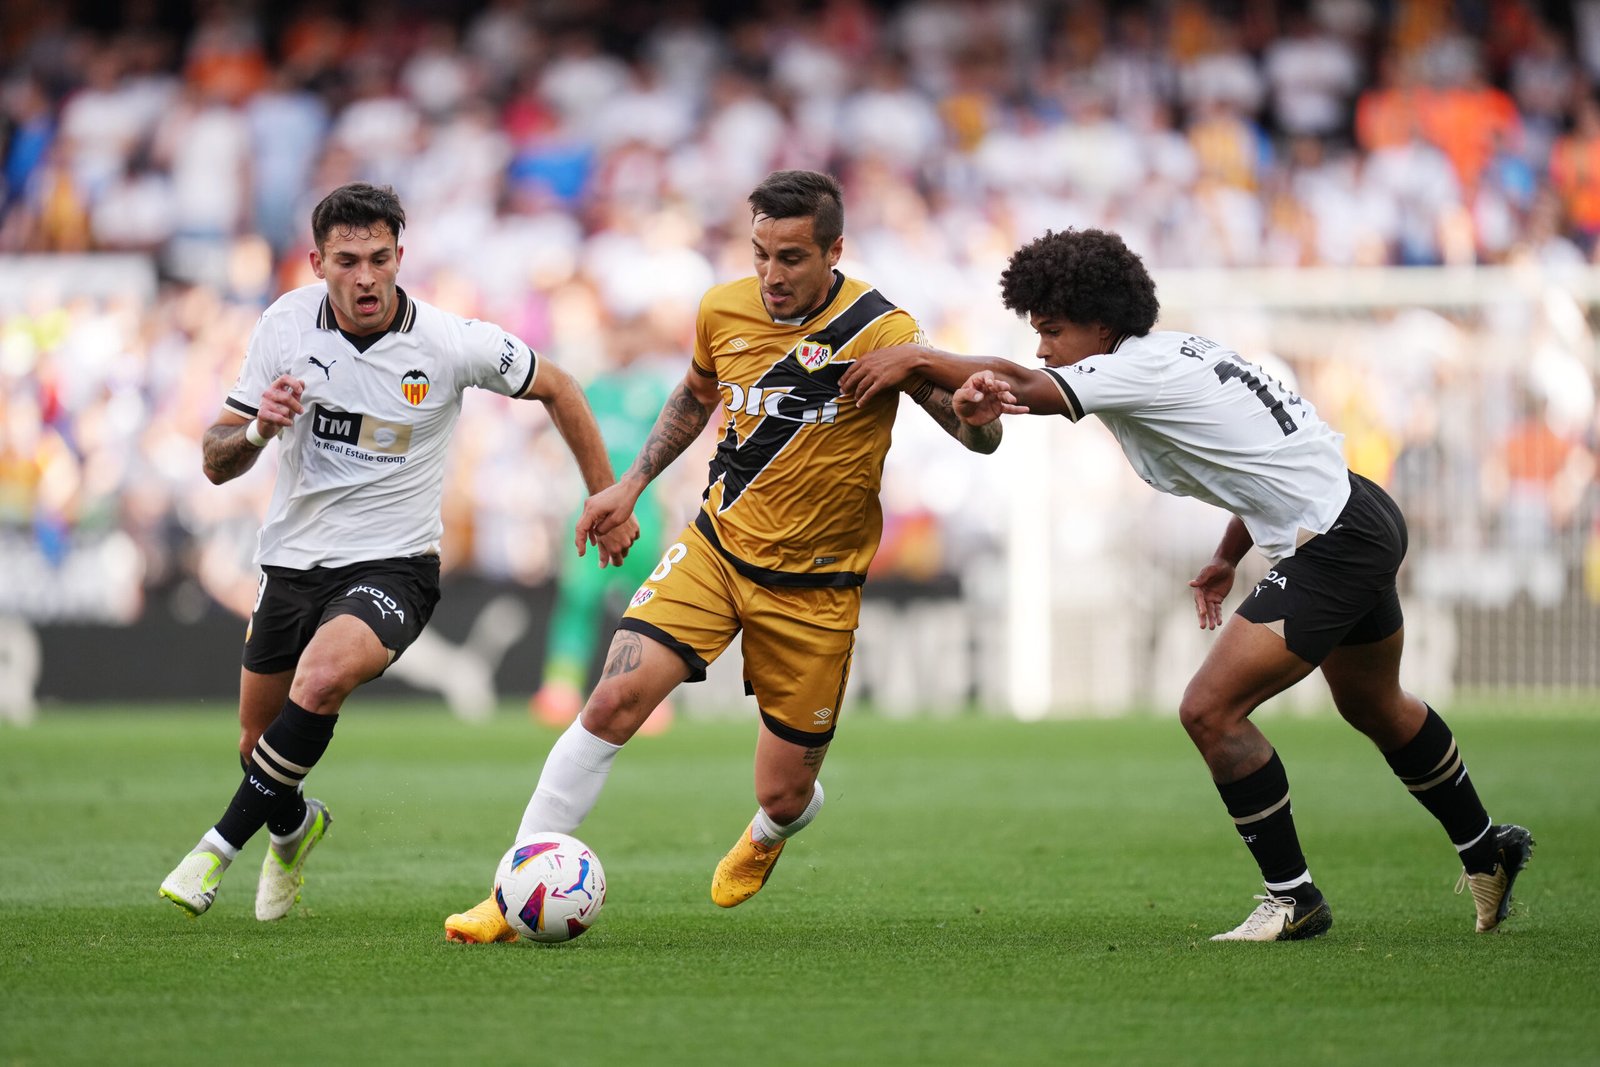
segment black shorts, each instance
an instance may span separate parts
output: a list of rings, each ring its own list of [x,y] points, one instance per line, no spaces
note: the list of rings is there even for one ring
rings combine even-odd
[[[1269,625],[1280,624],[1288,650],[1316,666],[1337,646],[1376,643],[1401,629],[1403,618],[1396,586],[1396,573],[1407,549],[1407,530],[1400,509],[1380,486],[1352,472],[1350,500],[1329,531],[1307,541],[1291,556],[1276,562],[1238,608],[1238,614],[1250,621]]]
[[[253,672],[270,674],[292,669],[318,629],[326,621],[340,615],[352,615],[364,621],[396,659],[422,632],[440,598],[438,556],[420,556],[375,561],[330,568],[295,569],[264,566],[243,650],[242,665]]]

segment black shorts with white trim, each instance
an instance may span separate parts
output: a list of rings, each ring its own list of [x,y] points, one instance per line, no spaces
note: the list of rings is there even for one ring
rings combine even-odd
[[[1397,505],[1381,487],[1352,471],[1350,500],[1328,531],[1303,543],[1292,556],[1277,561],[1239,606],[1237,614],[1250,621],[1266,625],[1281,633],[1289,650],[1310,663],[1319,665],[1336,646],[1374,643],[1400,630],[1403,620],[1396,584],[1397,570],[1407,550],[1408,537],[1404,519]]]
[[[276,673],[293,668],[320,626],[338,615],[352,615],[362,620],[397,658],[418,638],[440,600],[439,557],[428,555],[372,561],[331,568],[294,569],[272,566],[263,567],[262,582],[244,644],[242,666],[256,673]]]

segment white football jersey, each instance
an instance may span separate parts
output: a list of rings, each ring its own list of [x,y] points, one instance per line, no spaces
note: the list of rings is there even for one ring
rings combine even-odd
[[[1072,421],[1094,413],[1114,434],[1135,471],[1149,484],[1166,493],[1202,499],[1240,517],[1261,553],[1274,561],[1291,555],[1308,537],[1328,531],[1349,499],[1348,471],[1341,448],[1343,437],[1319,418],[1313,406],[1231,350],[1210,339],[1181,332],[1158,332],[1123,340],[1112,353],[1094,355],[1068,367],[1045,369],[1062,391]]]
[[[441,505],[448,446],[466,387],[478,387],[509,396],[524,394],[537,373],[538,357],[525,343],[491,323],[465,319],[400,294],[392,329],[361,353],[338,329],[322,283],[285,293],[265,311],[251,338],[241,372],[225,403],[228,410],[254,418],[264,390],[283,372],[304,380],[303,411],[279,436],[280,462],[271,503],[260,533],[256,563],[301,569],[439,552],[442,529]]]

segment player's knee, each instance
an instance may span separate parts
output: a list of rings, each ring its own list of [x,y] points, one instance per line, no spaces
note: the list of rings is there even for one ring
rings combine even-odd
[[[355,683],[342,671],[332,664],[302,664],[296,675],[291,691],[291,699],[301,707],[315,714],[333,714],[338,712],[344,700],[355,687]]]
[[[642,712],[643,703],[635,687],[602,682],[591,694],[582,711],[582,719],[585,730],[613,744],[624,744],[639,727],[648,711]]]
[[[1231,717],[1225,705],[1191,689],[1184,696],[1179,706],[1179,721],[1197,746],[1204,750],[1208,742],[1224,734]]]
[[[804,783],[778,783],[758,785],[757,792],[758,803],[767,816],[780,826],[793,822],[804,813],[812,797],[813,790],[810,782]]]

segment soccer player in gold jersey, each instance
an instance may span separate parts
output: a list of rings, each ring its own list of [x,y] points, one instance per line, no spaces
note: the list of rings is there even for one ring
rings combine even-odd
[[[741,632],[746,691],[756,698],[761,720],[754,774],[758,811],[713,875],[710,896],[721,907],[735,907],[762,888],[787,840],[813,820],[824,802],[818,774],[831,741],[847,684],[865,574],[881,536],[880,479],[899,400],[892,392],[859,406],[839,393],[839,379],[859,354],[920,338],[917,321],[870,286],[836,270],[843,248],[843,201],[839,184],[826,174],[791,170],[772,173],[750,195],[755,275],[710,289],[699,309],[694,357],[631,467],[615,485],[590,497],[576,528],[578,543],[603,536],[629,520],[640,492],[692,443],[721,407],[727,415],[701,508],[633,597],[614,635],[603,672],[577,721],[555,742],[514,839],[539,831],[573,832],[596,803],[615,756],[653,709],[681,683],[704,679],[706,668]],[[948,391],[914,378],[903,385],[917,403],[968,449],[987,453],[999,446],[998,422],[975,428],[956,419]],[[447,938],[475,944],[514,937],[492,898],[445,921]]]

